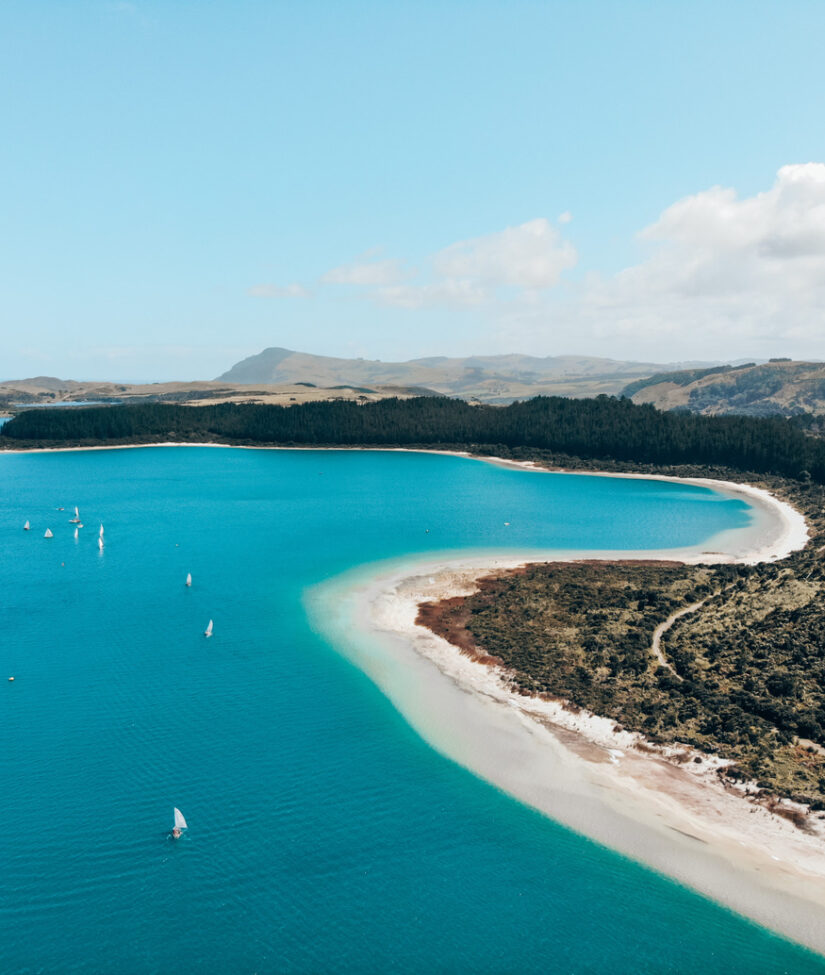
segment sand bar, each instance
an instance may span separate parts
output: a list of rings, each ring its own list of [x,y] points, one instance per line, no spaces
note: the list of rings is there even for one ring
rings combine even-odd
[[[726,762],[712,756],[679,764],[667,758],[679,748],[650,750],[640,734],[616,730],[614,721],[511,691],[506,672],[475,662],[440,637],[416,623],[420,603],[470,593],[481,576],[538,561],[651,558],[692,563],[755,562],[782,558],[805,545],[809,534],[802,514],[757,487],[693,478],[692,482],[746,500],[755,509],[751,526],[719,534],[696,548],[631,551],[526,551],[475,553],[444,552],[442,556],[400,560],[355,570],[316,588],[308,596],[309,613],[319,631],[377,683],[420,735],[438,751],[555,820],[665,874],[776,931],[825,954],[825,820],[815,820],[811,834],[724,787],[715,772]]]

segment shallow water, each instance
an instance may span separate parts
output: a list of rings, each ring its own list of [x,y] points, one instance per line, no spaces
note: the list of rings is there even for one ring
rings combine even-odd
[[[522,806],[434,752],[413,732],[369,680],[310,630],[301,602],[307,587],[355,565],[408,554],[470,548],[659,548],[699,543],[719,531],[748,524],[748,506],[702,489],[649,481],[538,475],[428,454],[155,448],[98,452],[0,456],[0,653],[3,699],[0,708],[0,972],[617,972],[825,972],[824,961]],[[173,804],[184,811],[191,829],[179,843],[168,839]],[[76,503],[85,522],[76,543],[68,519]],[[102,519],[107,543],[101,556],[95,539]],[[213,639],[201,635],[210,616],[216,621]]]

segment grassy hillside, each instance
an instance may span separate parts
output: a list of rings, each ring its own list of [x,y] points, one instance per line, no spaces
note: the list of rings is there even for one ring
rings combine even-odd
[[[795,416],[805,414],[825,414],[825,363],[799,362],[783,360],[763,364],[661,373],[627,384],[622,394],[637,403],[648,403],[666,410],[681,409],[708,415]]]
[[[307,381],[326,386],[337,384],[389,384],[422,385],[446,395],[456,396],[473,401],[502,404],[539,395],[562,395],[580,397],[619,393],[631,378],[648,376],[667,367],[661,365],[579,356],[534,357],[525,355],[473,356],[458,358],[434,357],[398,362],[317,356],[281,348],[269,348],[236,364],[217,379],[226,382],[255,383],[277,383]]]
[[[353,400],[361,402],[390,397],[433,395],[428,389],[420,387],[389,386],[355,387],[342,385],[331,387],[318,386],[312,383],[243,385],[224,382],[177,382],[142,384],[129,384],[106,382],[82,382],[51,377],[35,377],[30,379],[0,382],[0,408],[14,413],[25,406],[67,405],[86,401],[110,403],[184,403],[195,406],[225,402],[285,405],[326,400]]]

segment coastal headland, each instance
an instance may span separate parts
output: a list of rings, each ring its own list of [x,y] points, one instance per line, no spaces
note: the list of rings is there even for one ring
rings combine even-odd
[[[435,619],[421,610],[471,596],[485,577],[497,578],[535,562],[646,562],[688,565],[751,565],[782,560],[806,547],[810,529],[800,510],[756,486],[689,478],[724,495],[748,500],[754,515],[748,528],[723,533],[694,548],[650,551],[446,553],[441,557],[363,568],[322,585],[309,596],[310,613],[318,629],[375,681],[429,744],[506,792],[574,830],[639,861],[782,934],[825,954],[825,821],[815,814],[799,829],[798,805],[788,800],[770,804],[755,802],[746,782],[734,786],[721,772],[732,762],[687,746],[662,745],[567,701],[524,692],[501,662],[457,646],[438,633]],[[485,457],[485,461],[541,471],[536,465]]]

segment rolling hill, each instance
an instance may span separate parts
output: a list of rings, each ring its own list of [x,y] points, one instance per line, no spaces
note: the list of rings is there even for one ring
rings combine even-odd
[[[505,403],[542,394],[580,397],[620,393],[630,380],[694,364],[663,365],[578,356],[535,357],[526,355],[472,356],[459,358],[431,357],[399,362],[318,356],[281,348],[269,348],[237,363],[216,381],[235,383],[282,383],[311,382],[319,387],[346,384],[362,386],[383,385],[422,386],[442,394],[489,403]]]
[[[82,382],[41,376],[23,380],[0,381],[0,411],[15,412],[31,407],[46,406],[68,406],[81,403],[109,404],[120,403],[175,403],[197,406],[225,403],[244,403],[286,405],[321,401],[354,400],[361,403],[391,397],[404,398],[433,395],[431,391],[420,387],[390,386],[355,387],[343,384],[328,388],[309,383],[251,384],[237,384],[213,381],[140,384],[122,384],[110,382]]]
[[[773,416],[795,416],[807,413],[825,415],[825,363],[787,360],[772,360],[766,363],[683,370],[667,373],[663,372],[628,384],[621,393],[637,403],[649,403],[663,410],[679,409],[709,415],[715,414]]]

